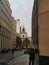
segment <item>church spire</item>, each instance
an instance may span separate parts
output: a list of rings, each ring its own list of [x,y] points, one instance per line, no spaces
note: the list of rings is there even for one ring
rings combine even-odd
[[[25,32],[25,28],[23,24],[23,28],[22,31]]]
[[[20,34],[21,32],[21,25],[20,27]]]

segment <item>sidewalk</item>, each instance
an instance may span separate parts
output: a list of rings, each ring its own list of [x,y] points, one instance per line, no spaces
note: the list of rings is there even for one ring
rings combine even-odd
[[[29,65],[29,55],[26,54],[22,56],[16,60],[14,60],[16,61],[8,65]],[[34,65],[39,65],[38,61],[37,63],[38,58],[35,58]],[[37,56],[36,55],[36,57],[37,57]]]

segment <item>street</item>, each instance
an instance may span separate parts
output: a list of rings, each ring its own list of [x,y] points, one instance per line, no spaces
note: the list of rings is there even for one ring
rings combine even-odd
[[[6,53],[0,53],[0,62],[3,61],[7,63],[8,63],[12,60],[16,58],[16,59],[25,53],[23,52],[25,51],[14,51],[14,53],[10,52]]]
[[[29,56],[30,55],[26,54],[24,55],[23,55],[16,60],[12,63],[9,63],[9,65],[29,65]],[[36,56],[34,63],[34,65],[39,65],[38,60],[38,56]]]
[[[1,53],[0,56],[0,62],[4,62],[3,61],[9,65],[29,65],[29,55],[28,54],[24,54],[24,50],[22,51],[14,51],[14,53],[10,52],[6,53]],[[34,65],[39,65],[38,60],[38,56],[36,54],[35,57]]]

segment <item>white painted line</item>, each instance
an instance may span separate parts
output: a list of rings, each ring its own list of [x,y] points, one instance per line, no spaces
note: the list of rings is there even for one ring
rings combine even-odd
[[[22,57],[24,56],[22,55],[19,57],[17,57],[9,62],[8,65],[12,64],[15,60],[16,62]],[[18,58],[18,59],[17,60],[17,58]]]

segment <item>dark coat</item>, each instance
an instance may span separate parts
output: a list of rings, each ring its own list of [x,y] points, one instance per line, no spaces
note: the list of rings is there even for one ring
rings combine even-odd
[[[33,60],[35,57],[35,53],[34,49],[30,49],[29,52],[29,59]]]

